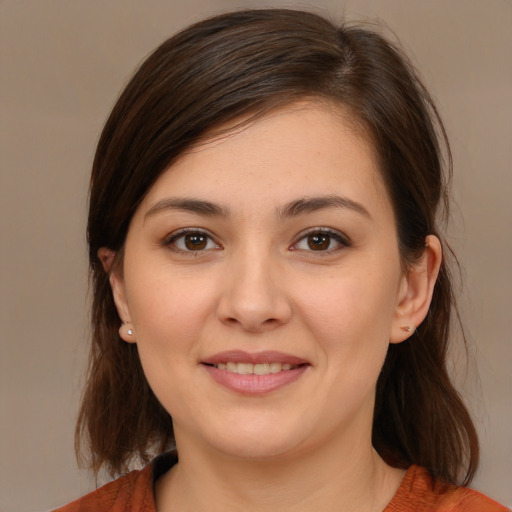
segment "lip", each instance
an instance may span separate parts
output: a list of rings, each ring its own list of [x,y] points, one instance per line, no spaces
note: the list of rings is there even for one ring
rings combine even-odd
[[[250,396],[260,396],[275,391],[296,381],[306,372],[311,365],[308,361],[292,355],[274,351],[268,351],[253,353],[237,350],[218,353],[202,361],[202,366],[214,381],[226,388],[237,393]],[[214,365],[227,362],[246,363],[258,364],[274,362],[284,364],[299,365],[295,368],[265,375],[247,374],[240,374],[218,369]]]

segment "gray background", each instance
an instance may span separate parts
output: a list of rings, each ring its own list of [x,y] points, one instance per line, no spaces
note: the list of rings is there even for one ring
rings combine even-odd
[[[209,14],[241,7],[281,6],[311,8],[338,18],[345,14],[350,19],[380,18],[397,34],[419,68],[440,107],[452,143],[455,159],[454,196],[457,202],[450,237],[463,265],[466,283],[461,300],[464,320],[470,334],[471,369],[478,365],[480,378],[457,371],[457,378],[475,416],[482,439],[483,462],[474,487],[512,506],[511,389],[511,263],[512,246],[510,194],[512,189],[510,120],[512,116],[512,2],[508,0],[324,0],[316,2],[280,1],[268,2],[225,0],[0,0],[1,96],[1,207],[0,402],[0,511],[32,512],[46,510],[74,499],[94,486],[86,472],[77,470],[73,449],[73,430],[85,365],[88,334],[85,223],[88,176],[99,132],[114,101],[139,61],[174,31]],[[464,358],[456,351],[453,365],[461,369]]]

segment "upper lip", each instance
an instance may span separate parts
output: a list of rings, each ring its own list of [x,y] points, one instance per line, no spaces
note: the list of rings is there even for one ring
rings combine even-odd
[[[201,361],[205,364],[215,365],[228,362],[260,364],[263,363],[276,363],[297,365],[308,364],[308,361],[296,356],[276,351],[264,351],[253,353],[251,353],[239,350],[232,350],[218,353],[207,358]]]

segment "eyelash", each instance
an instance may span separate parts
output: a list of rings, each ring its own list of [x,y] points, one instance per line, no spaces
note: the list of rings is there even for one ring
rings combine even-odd
[[[301,233],[295,243],[291,246],[290,250],[300,250],[306,252],[315,253],[321,256],[330,255],[344,248],[351,246],[351,242],[345,235],[338,231],[330,228],[313,228]],[[308,238],[315,236],[321,235],[329,237],[329,247],[331,243],[333,239],[339,244],[337,247],[333,248],[328,247],[326,250],[320,250],[316,251],[313,249],[304,249],[298,248],[299,243],[303,241],[307,241]]]
[[[220,249],[221,247],[213,238],[207,231],[197,228],[183,228],[178,231],[173,233],[163,241],[163,246],[170,247],[177,252],[186,253],[192,253],[197,254],[206,250],[213,249],[211,248],[207,248],[195,250],[181,248],[176,246],[176,242],[180,239],[185,239],[186,235],[196,235],[206,238],[206,245],[212,242],[216,245],[215,249]]]
[[[351,246],[349,239],[339,231],[329,228],[311,228],[297,236],[297,241],[292,244],[290,250],[295,251],[299,250],[305,252],[316,253],[321,256],[329,255],[342,249]],[[198,228],[183,228],[178,231],[173,233],[163,241],[163,245],[167,247],[171,246],[174,251],[184,253],[192,253],[196,254],[213,249],[223,249],[206,230]],[[300,243],[316,235],[321,235],[329,237],[327,250],[321,250],[307,249],[298,247]],[[181,239],[185,240],[186,235],[197,235],[206,239],[206,247],[195,250],[178,247],[175,243]],[[339,244],[334,248],[329,248],[333,240]],[[215,247],[208,247],[208,244],[213,242]]]

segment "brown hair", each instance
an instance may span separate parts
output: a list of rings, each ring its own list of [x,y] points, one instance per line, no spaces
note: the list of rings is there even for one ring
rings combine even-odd
[[[113,475],[126,469],[133,458],[144,459],[173,446],[172,419],[155,398],[144,376],[135,345],[122,342],[117,331],[120,324],[107,277],[97,256],[98,249],[105,246],[117,252],[117,263],[122,262],[122,251],[131,217],[157,178],[187,149],[203,140],[205,132],[241,116],[255,116],[303,98],[316,98],[343,106],[364,126],[375,147],[381,170],[395,210],[401,255],[405,265],[411,263],[423,253],[426,235],[437,233],[436,214],[447,205],[446,184],[451,172],[451,157],[445,131],[432,100],[407,59],[398,48],[373,31],[354,26],[334,24],[318,15],[301,11],[274,9],[242,11],[214,17],[189,27],[163,43],[143,63],[120,96],[102,132],[92,170],[88,232],[90,269],[93,291],[92,316],[93,333],[88,378],[76,431],[77,451],[86,433],[92,458],[89,465],[97,472],[104,464]],[[472,421],[449,377],[446,366],[450,321],[454,300],[447,263],[443,262],[427,318],[408,341],[390,347],[378,381],[373,428],[373,445],[389,464],[404,468],[413,463],[426,467],[438,481],[469,483],[478,463],[478,441]]]

